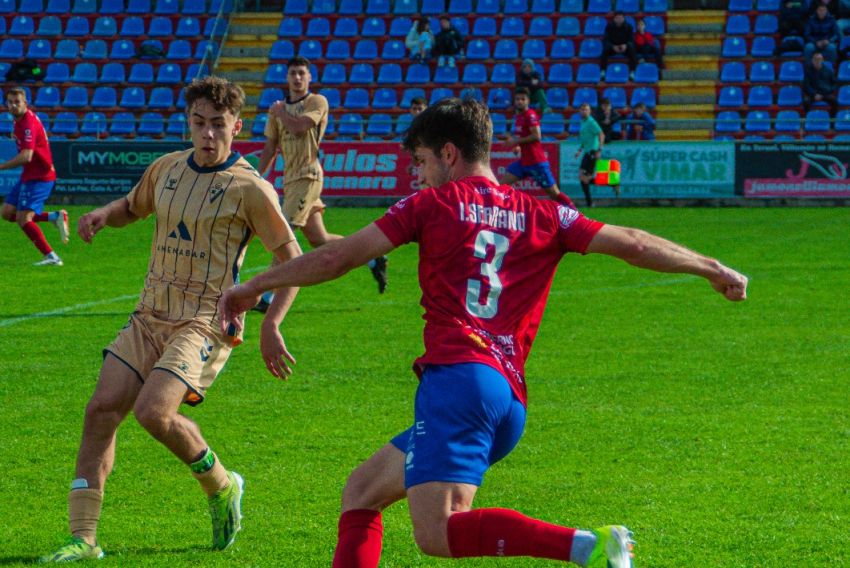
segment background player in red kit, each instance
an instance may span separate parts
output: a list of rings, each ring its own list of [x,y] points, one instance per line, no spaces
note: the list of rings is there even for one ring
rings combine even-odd
[[[420,179],[428,187],[393,205],[383,217],[352,235],[268,271],[224,293],[219,303],[223,324],[241,325],[238,315],[255,304],[264,290],[280,286],[304,286],[331,280],[381,254],[411,241],[419,244],[425,352],[413,365],[420,378],[413,425],[355,469],[344,488],[334,568],[376,568],[380,559],[382,540],[381,510],[407,496],[416,543],[425,554],[442,557],[528,556],[574,562],[582,567],[631,568],[631,534],[624,526],[610,525],[590,531],[549,524],[506,509],[472,509],[472,501],[488,467],[508,454],[519,440],[525,423],[526,388],[524,365],[539,325],[556,268],[565,252],[608,254],[656,271],[700,275],[729,300],[745,300],[747,278],[716,261],[644,231],[602,224],[552,200],[539,200],[497,182],[488,162],[492,127],[485,106],[473,100],[444,99],[415,118],[402,143],[421,167]]]
[[[21,88],[12,88],[6,92],[6,102],[7,108],[14,118],[14,135],[18,150],[16,156],[0,165],[0,170],[11,169],[23,166],[23,170],[20,180],[12,189],[6,198],[2,208],[2,218],[10,222],[16,222],[44,257],[36,266],[55,265],[61,266],[63,262],[53,250],[36,222],[53,222],[58,229],[63,243],[68,243],[68,216],[65,210],[46,212],[43,207],[55,184],[56,175],[46,133],[40,119],[27,107],[26,92]]]
[[[560,192],[541,142],[542,138],[539,118],[535,110],[530,108],[530,94],[528,88],[520,87],[514,91],[514,100],[516,112],[514,131],[506,140],[505,144],[510,148],[520,147],[520,159],[510,164],[499,182],[510,186],[521,179],[531,177],[553,199],[566,199]]]

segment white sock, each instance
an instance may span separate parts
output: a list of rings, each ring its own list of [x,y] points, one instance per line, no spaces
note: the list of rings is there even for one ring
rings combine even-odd
[[[586,566],[592,552],[596,544],[597,538],[595,534],[589,531],[583,530],[576,530],[573,539],[570,556],[570,561],[582,566]]]

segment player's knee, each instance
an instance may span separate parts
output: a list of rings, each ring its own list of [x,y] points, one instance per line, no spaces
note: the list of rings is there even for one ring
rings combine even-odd
[[[114,428],[120,423],[124,415],[121,410],[109,401],[100,397],[95,396],[90,399],[86,407],[85,414],[85,421],[88,426],[96,428]]]
[[[18,215],[16,219],[15,220],[20,227],[23,227],[29,223],[31,219],[26,216],[22,215]]]
[[[171,422],[171,417],[161,409],[141,403],[137,403],[133,410],[136,418],[140,425],[152,435],[157,438],[169,431]]]
[[[376,490],[374,477],[369,475],[365,474],[358,468],[353,471],[349,476],[344,487],[342,497],[342,506],[343,510],[366,509],[380,510],[386,505],[381,503]]]

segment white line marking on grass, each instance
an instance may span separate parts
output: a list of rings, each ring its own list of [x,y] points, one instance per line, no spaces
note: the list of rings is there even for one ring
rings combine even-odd
[[[43,312],[36,313],[18,317],[0,320],[0,328],[35,319],[50,317],[67,313],[73,313],[88,308],[117,302],[135,298],[139,298],[137,293],[132,295],[126,295],[98,301],[77,304]]]

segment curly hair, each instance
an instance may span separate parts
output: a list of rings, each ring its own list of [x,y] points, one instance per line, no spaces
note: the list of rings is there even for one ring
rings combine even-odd
[[[233,115],[238,117],[245,102],[245,93],[240,86],[223,78],[214,76],[194,79],[190,85],[185,88],[186,109],[190,110],[195,102],[200,99],[205,99],[211,102],[215,110],[229,110]]]

